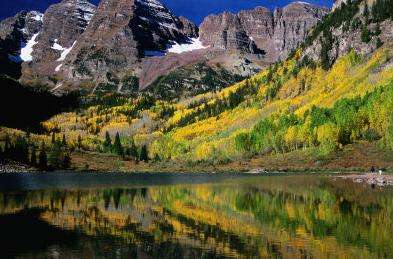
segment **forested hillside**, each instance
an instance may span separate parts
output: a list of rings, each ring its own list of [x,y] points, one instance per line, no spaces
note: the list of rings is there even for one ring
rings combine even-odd
[[[144,92],[135,97],[113,94],[104,94],[92,96],[84,100],[80,108],[71,112],[62,113],[42,122],[44,134],[29,134],[27,142],[30,156],[43,150],[55,150],[60,158],[64,158],[64,154],[71,154],[75,166],[79,168],[94,167],[88,159],[92,157],[101,164],[108,164],[116,169],[120,167],[112,161],[127,161],[127,166],[121,170],[130,170],[140,162],[158,165],[184,164],[190,167],[197,165],[218,165],[246,161],[253,158],[269,158],[292,154],[300,161],[302,156],[310,156],[316,166],[335,155],[339,156],[349,147],[360,144],[384,154],[393,149],[393,44],[382,40],[389,32],[380,30],[391,22],[390,1],[379,0],[372,2],[356,1],[350,2],[330,14],[312,30],[306,42],[291,54],[289,58],[265,69],[256,75],[231,86],[206,92],[196,95],[186,95],[181,98],[174,98],[175,91],[158,99],[150,92]],[[337,27],[353,26],[353,33],[362,31],[356,44],[344,54],[336,51]],[[2,127],[0,139],[13,139],[26,133]],[[174,81],[168,76],[162,84],[170,84]],[[310,55],[310,49],[314,49],[314,56]],[[52,166],[57,168],[55,159]],[[161,88],[161,95],[166,92]]]

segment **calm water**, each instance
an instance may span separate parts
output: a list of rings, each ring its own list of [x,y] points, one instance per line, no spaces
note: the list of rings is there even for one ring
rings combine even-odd
[[[101,175],[52,174],[48,175],[0,175],[0,258],[93,258],[273,258],[393,258],[393,190],[374,188],[334,179],[327,176],[300,176],[183,175],[179,174],[151,175]]]

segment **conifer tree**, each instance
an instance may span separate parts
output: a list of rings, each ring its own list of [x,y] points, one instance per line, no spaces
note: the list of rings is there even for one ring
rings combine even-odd
[[[141,161],[148,162],[149,159],[148,156],[147,146],[145,145],[143,145],[140,152],[139,159]]]
[[[383,43],[381,39],[379,38],[381,37],[378,37],[376,43],[376,47],[379,48],[383,45]]]
[[[5,144],[4,149],[3,153],[4,151],[4,156],[5,158],[9,158],[11,150],[11,141],[9,136],[8,133],[5,137]]]
[[[113,152],[118,155],[123,156],[124,156],[124,152],[121,142],[119,133],[117,133],[115,137],[115,139],[113,147]]]
[[[65,152],[62,159],[61,164],[62,169],[66,169],[70,168],[71,164],[71,158],[69,153],[67,152]]]
[[[15,142],[14,146],[13,157],[11,157],[11,159],[22,162],[23,163],[29,163],[28,144],[26,138],[21,136],[18,136]]]
[[[371,40],[371,35],[370,31],[367,26],[368,25],[364,25],[362,30],[361,37],[362,42],[367,43],[369,43]]]
[[[31,151],[30,161],[30,165],[34,167],[37,166],[37,162],[36,149],[34,145],[33,144]]]
[[[47,164],[47,157],[45,145],[44,141],[43,140],[40,150],[38,160],[39,160],[38,165],[39,168],[44,170],[47,169],[48,165]]]
[[[51,143],[53,145],[54,145],[56,141],[56,137],[55,132],[52,132]]]
[[[78,149],[82,149],[82,139],[80,135],[78,136],[77,145]]]
[[[0,146],[0,162],[2,159],[3,161],[5,157],[4,156],[4,151],[2,146]]]
[[[62,168],[62,152],[61,148],[60,143],[56,142],[51,148],[48,154],[48,162],[51,168],[55,169],[60,168]]]
[[[105,135],[105,140],[103,144],[103,151],[107,153],[113,152],[112,151],[112,143],[111,138],[108,132],[106,132]]]
[[[67,142],[66,139],[65,134],[63,134],[62,139],[61,145],[62,147],[66,147],[67,146]]]
[[[138,159],[138,152],[137,148],[135,144],[134,138],[132,138],[131,141],[130,150],[129,148],[129,153],[130,157],[136,160]]]

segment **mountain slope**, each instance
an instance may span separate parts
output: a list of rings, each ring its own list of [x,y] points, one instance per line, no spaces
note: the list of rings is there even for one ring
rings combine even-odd
[[[273,12],[266,8],[258,7],[252,10],[246,10],[242,11],[237,14],[225,13],[217,15],[213,15],[206,18],[201,25],[200,32],[200,36],[203,43],[220,49],[237,50],[241,50],[253,53],[265,53],[264,59],[266,63],[272,63],[286,58],[290,52],[298,47],[303,42],[307,35],[309,29],[318,23],[330,10],[302,2],[294,2],[281,9],[275,9]]]
[[[28,85],[42,86],[58,94],[66,93],[75,90],[85,93],[115,92],[125,94],[135,94],[151,86],[157,87],[157,80],[183,70],[195,66],[208,66],[215,71],[218,63],[231,76],[227,78],[238,78],[253,75],[274,61],[283,58],[304,39],[307,30],[320,20],[326,13],[327,9],[298,2],[272,12],[263,8],[243,11],[238,14],[226,13],[207,17],[200,29],[194,24],[183,17],[177,17],[158,0],[144,0],[120,1],[106,0],[101,2],[97,9],[85,0],[65,0],[49,7],[42,19],[42,29],[25,39],[29,49],[29,55],[23,64],[21,82]],[[208,88],[200,85],[196,82],[179,92],[192,88],[202,88],[194,92],[200,92]],[[236,81],[223,80],[230,85]],[[224,81],[217,88],[225,87]],[[258,26],[251,26],[254,20]],[[16,48],[13,52],[18,52],[21,48]],[[217,77],[216,82],[223,81]]]
[[[393,149],[393,46],[391,42],[391,0],[365,1],[360,0],[337,8],[314,26],[301,46],[291,53],[288,58],[269,67],[243,81],[224,88],[215,85],[216,81],[205,80],[206,72],[214,74],[213,78],[220,79],[219,85],[227,83],[225,70],[211,62],[217,58],[206,58],[207,53],[226,53],[248,55],[256,54],[235,48],[229,51],[218,48],[202,49],[190,53],[199,53],[191,65],[184,61],[179,68],[176,64],[180,59],[175,53],[160,57],[151,57],[147,59],[174,62],[166,68],[169,72],[157,80],[150,79],[154,87],[147,87],[137,96],[131,97],[102,91],[86,100],[84,109],[55,116],[42,124],[48,135],[33,136],[37,139],[47,141],[51,132],[64,134],[71,148],[77,148],[81,153],[76,156],[83,161],[83,152],[89,152],[89,158],[106,160],[108,156],[101,153],[112,153],[126,159],[147,161],[148,157],[155,162],[166,165],[179,164],[188,166],[234,162],[241,163],[252,157],[266,157],[304,161],[318,168],[332,157],[348,154],[348,147],[369,147],[383,154]],[[150,68],[164,67],[165,63],[141,63]],[[135,87],[137,78],[131,76],[126,84]],[[246,32],[237,18],[234,28]],[[367,166],[373,161],[361,162],[347,164]],[[199,57],[204,57],[205,66],[200,65]],[[341,49],[339,38],[346,47]],[[115,136],[116,147],[111,143]],[[371,29],[376,24],[380,30]],[[236,40],[227,42],[240,43]],[[237,80],[229,77],[228,81]],[[117,87],[114,82],[110,87]]]

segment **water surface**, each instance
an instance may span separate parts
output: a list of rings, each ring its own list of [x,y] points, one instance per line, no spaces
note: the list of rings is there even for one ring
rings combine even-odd
[[[381,189],[324,176],[289,175],[285,176],[257,176],[206,174],[189,175],[183,174],[153,174],[127,175],[63,174],[16,175],[0,175],[0,226],[1,258],[164,258],[365,258],[393,258],[393,190],[388,188]]]

